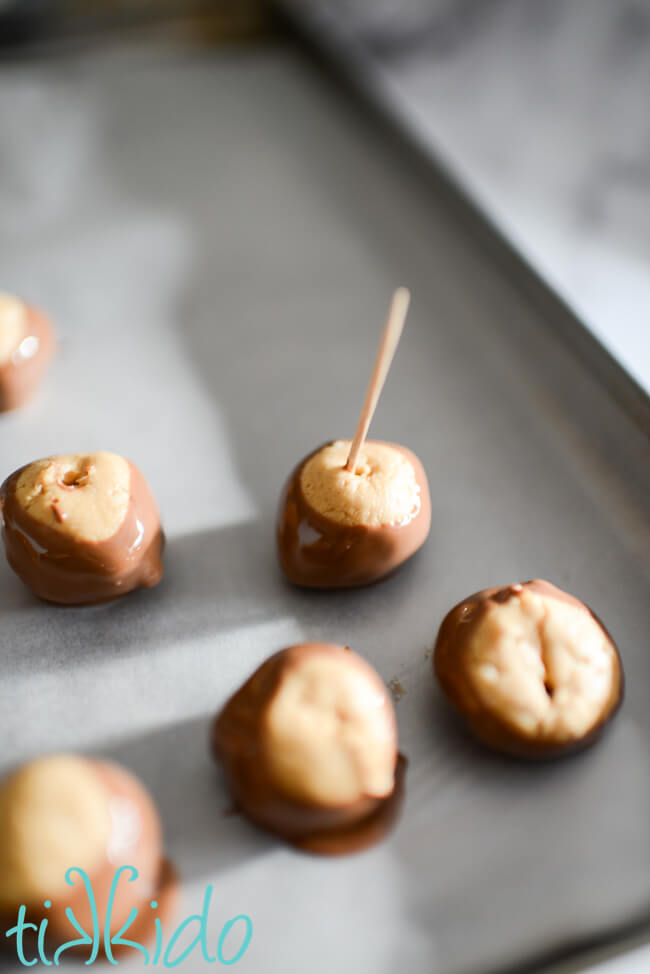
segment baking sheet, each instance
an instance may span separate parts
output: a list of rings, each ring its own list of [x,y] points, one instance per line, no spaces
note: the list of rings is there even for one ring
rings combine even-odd
[[[433,51],[427,52],[426,37],[445,35],[445,26],[432,15],[437,0],[400,6],[399,22],[385,18],[389,10],[369,0],[273,0],[273,5],[282,22],[326,62],[337,80],[344,80],[350,92],[362,98],[366,110],[370,107],[393,135],[397,135],[426,168],[430,178],[444,183],[444,195],[449,203],[455,198],[466,217],[471,213],[479,233],[491,235],[491,248],[504,250],[510,275],[516,275],[522,285],[537,292],[537,299],[556,305],[549,318],[554,327],[562,329],[567,320],[572,322],[565,335],[629,412],[640,415],[646,429],[650,422],[650,400],[647,381],[643,386],[643,342],[640,336],[647,323],[645,318],[635,321],[635,307],[645,315],[645,304],[635,298],[635,286],[629,287],[630,314],[619,315],[618,334],[596,329],[598,303],[612,303],[607,290],[611,267],[596,282],[597,268],[568,271],[573,261],[590,260],[594,257],[577,251],[590,249],[594,240],[567,242],[569,205],[559,220],[549,207],[544,211],[543,191],[534,202],[549,230],[562,238],[560,244],[548,242],[554,252],[544,257],[533,249],[515,227],[522,217],[522,202],[511,172],[503,179],[510,166],[503,160],[500,167],[502,187],[501,214],[486,190],[467,167],[463,152],[455,153],[434,119],[444,103],[443,115],[458,116],[458,125],[475,129],[457,90],[449,99],[445,92],[447,83],[442,77],[434,81],[436,70],[446,70]],[[419,63],[423,76],[436,92],[431,101],[408,82],[414,59]],[[496,133],[505,117],[502,110],[498,121],[492,118],[483,148],[495,153],[495,143],[508,142],[509,135]],[[566,152],[558,151],[551,168],[563,184],[567,179]],[[639,333],[638,358],[624,355],[623,346],[635,328]],[[460,16],[459,24],[472,19],[468,10],[451,3],[448,12],[452,22]],[[551,273],[550,266],[557,263],[559,252],[571,250],[571,258],[560,272]],[[463,70],[470,102],[476,85],[475,73]],[[502,15],[511,28],[513,7],[490,10],[497,18]],[[581,290],[581,299],[573,287],[561,284],[560,278],[568,274]],[[505,30],[496,29],[500,44],[513,45]],[[606,204],[601,185],[594,193],[602,209]],[[511,111],[505,113],[509,125],[517,130],[518,121]],[[534,160],[539,173],[544,172],[545,162],[539,153]],[[585,75],[580,84],[593,95],[593,89]],[[485,106],[479,98],[476,103],[479,116],[485,115]],[[556,119],[547,99],[543,113]],[[526,125],[516,138],[526,145]],[[372,31],[383,22],[389,33]],[[617,259],[620,270],[631,271],[631,267]],[[504,87],[517,88],[517,81],[511,78]],[[521,87],[517,96],[526,102],[526,91]],[[409,36],[416,46],[399,44]],[[427,23],[417,28],[417,18],[423,16]],[[579,141],[584,134],[574,131],[571,136]],[[454,55],[446,66],[453,72]],[[555,79],[559,93],[564,86]],[[600,83],[607,86],[601,70]],[[571,63],[570,69],[575,75],[576,65]],[[485,73],[485,65],[480,70],[481,79]],[[537,129],[536,139],[543,138]],[[600,333],[600,342],[593,338]],[[542,72],[549,68],[544,62]],[[599,128],[600,138],[606,137]],[[563,38],[567,44],[566,29]]]
[[[625,4],[612,4],[607,0],[565,0],[551,16],[540,16],[527,0],[494,3],[424,0],[272,0],[373,101],[405,135],[441,167],[546,282],[559,293],[607,348],[646,389],[650,389],[650,351],[647,308],[650,304],[650,273],[646,247],[650,210],[647,184],[632,175],[647,157],[647,91],[650,87],[650,56],[640,24],[649,22],[650,6],[646,0],[637,1],[631,18]]]
[[[55,317],[62,340],[59,358],[39,399],[28,410],[0,418],[0,458],[4,472],[47,453],[102,448],[120,451],[140,464],[158,496],[169,540],[165,579],[158,588],[101,608],[57,609],[36,603],[2,561],[0,565],[0,720],[3,768],[48,749],[77,748],[115,756],[142,777],[160,804],[169,850],[184,878],[183,917],[201,906],[205,884],[214,883],[213,930],[240,912],[254,920],[253,941],[236,969],[245,972],[479,972],[512,969],[650,917],[649,489],[648,431],[628,417],[549,326],[548,309],[534,304],[395,146],[303,60],[286,48],[200,56],[116,47],[0,67],[0,241],[4,287],[43,304]],[[404,816],[389,842],[357,857],[326,861],[297,854],[224,811],[229,801],[206,751],[209,717],[261,660],[290,641],[321,638],[349,644],[407,691],[396,704],[403,750],[410,759]],[[594,750],[542,768],[501,760],[472,745],[450,718],[432,682],[430,652],[441,617],[460,598],[480,587],[544,576],[592,604],[619,643],[628,680],[626,703],[610,732]],[[272,521],[282,480],[296,460],[324,439],[352,434],[390,291],[402,281],[414,291],[407,329],[371,431],[379,438],[403,442],[418,453],[430,475],[434,526],[427,547],[396,577],[372,589],[334,594],[295,591],[282,581],[274,561]],[[198,974],[205,964],[193,955],[182,968]]]

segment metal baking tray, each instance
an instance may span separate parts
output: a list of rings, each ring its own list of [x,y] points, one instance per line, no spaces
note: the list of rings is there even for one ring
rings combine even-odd
[[[552,297],[533,287],[521,262],[484,232],[438,179],[301,55],[282,45],[210,55],[128,47],[50,54],[0,66],[2,161],[0,232],[4,286],[49,309],[62,336],[59,357],[36,403],[0,420],[0,457],[4,473],[40,455],[98,447],[119,451],[140,464],[158,496],[169,541],[162,585],[106,606],[65,610],[39,604],[0,561],[0,722],[3,769],[46,750],[72,748],[115,757],[142,777],[160,805],[169,853],[184,877],[183,917],[201,907],[206,884],[214,884],[211,930],[241,912],[253,919],[253,940],[237,970],[256,974],[434,972],[445,974],[537,970],[545,959],[617,935],[650,918],[649,487],[647,404],[613,366],[614,391],[592,364],[605,361],[586,334],[572,347],[574,321]],[[229,801],[206,748],[209,720],[226,698],[269,653],[300,639],[323,639],[350,644],[404,691],[396,702],[403,750],[410,760],[402,821],[387,842],[359,856],[328,860],[299,854],[226,812]],[[538,767],[498,758],[472,743],[451,717],[433,682],[430,653],[439,623],[450,605],[479,587],[543,576],[592,604],[619,643],[627,677],[627,700],[600,744],[571,759]],[[352,434],[390,292],[397,283],[409,284],[414,296],[405,333],[371,431],[415,449],[430,475],[434,526],[427,546],[396,577],[369,589],[333,594],[295,590],[281,579],[274,557],[273,519],[282,481],[296,460],[324,439]],[[206,964],[193,954],[182,969],[199,974]]]

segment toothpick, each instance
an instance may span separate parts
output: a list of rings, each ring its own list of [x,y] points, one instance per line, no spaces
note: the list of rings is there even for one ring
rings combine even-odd
[[[364,442],[385,381],[401,336],[410,301],[410,292],[404,287],[400,287],[394,292],[385,327],[382,335],[376,360],[346,464],[345,469],[351,472],[355,471],[359,453]]]

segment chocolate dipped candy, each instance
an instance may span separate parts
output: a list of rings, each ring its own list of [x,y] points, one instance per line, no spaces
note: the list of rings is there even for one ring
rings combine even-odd
[[[407,448],[393,444],[366,440],[362,445],[353,472],[345,467],[352,443],[338,439],[321,447],[304,459],[290,475],[281,497],[277,519],[277,549],[281,568],[289,581],[302,586],[316,588],[343,588],[366,585],[390,575],[419,549],[428,536],[431,518],[429,490],[426,475],[418,458]]]
[[[290,647],[270,657],[229,700],[213,724],[212,751],[223,766],[235,805],[255,823],[310,851],[334,853],[354,851],[378,840],[394,820],[399,806],[402,765],[398,765],[396,717],[386,687],[370,665],[347,648],[333,644],[309,643]]]
[[[21,905],[26,907],[26,919],[38,927],[46,917],[48,943],[51,947],[77,939],[79,934],[66,915],[69,908],[85,932],[92,937],[96,922],[100,923],[99,939],[103,946],[105,922],[112,937],[118,934],[134,909],[139,914],[126,936],[147,940],[153,933],[151,902],[157,903],[164,916],[171,911],[176,887],[172,868],[163,860],[161,824],[153,801],[138,780],[121,767],[107,762],[64,754],[40,758],[17,769],[0,783],[0,916],[7,927],[14,924]],[[94,918],[87,883],[91,886],[98,922]],[[131,867],[119,875],[120,867]]]
[[[440,628],[433,656],[434,671],[444,692],[476,736],[487,745],[516,756],[531,758],[553,757],[584,746],[593,741],[616,712],[623,694],[623,672],[618,650],[605,628],[584,603],[543,580],[533,581],[480,591],[455,606],[446,616]]]
[[[53,356],[55,343],[53,329],[49,320],[43,313],[8,294],[0,293],[0,412],[12,410],[21,406],[31,398],[48,367]]]
[[[369,427],[400,338],[410,301],[407,288],[399,287],[394,293],[372,373],[353,439],[329,442],[306,457],[291,474],[282,493],[276,523],[277,550],[281,568],[291,582],[305,587],[335,589],[366,585],[386,577],[413,555],[426,539],[430,526],[430,502],[426,474],[414,453],[395,444],[367,440]]]
[[[59,455],[36,461],[16,471],[0,486],[0,507],[7,558],[12,568],[38,597],[51,602],[63,604],[96,603],[116,598],[137,588],[155,586],[162,577],[162,553],[164,541],[155,500],[142,474],[135,465],[112,452]]]

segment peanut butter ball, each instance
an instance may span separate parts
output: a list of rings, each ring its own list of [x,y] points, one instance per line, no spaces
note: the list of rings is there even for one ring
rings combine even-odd
[[[345,469],[351,441],[338,440],[321,447],[304,459],[291,474],[282,493],[277,520],[277,548],[281,568],[290,581],[301,586],[316,588],[345,588],[370,584],[392,573],[418,550],[427,538],[430,527],[430,499],[426,475],[418,458],[404,446],[368,440],[363,444],[354,472]]]
[[[0,412],[12,410],[21,406],[31,398],[45,373],[53,356],[55,343],[53,329],[49,319],[38,310],[27,305],[11,295],[0,293]]]
[[[116,598],[137,588],[155,586],[162,576],[162,554],[164,540],[155,500],[142,474],[134,464],[113,453],[98,452],[83,454],[64,454],[36,461],[13,473],[0,488],[0,507],[7,558],[12,568],[36,595],[47,601],[63,604],[96,603]]]
[[[92,935],[93,925],[88,897],[78,872],[71,875],[74,885],[65,882],[68,869],[83,869],[91,882],[99,916],[103,925],[115,872],[123,865],[137,869],[138,877],[129,883],[127,875],[121,876],[112,910],[111,935],[118,933],[134,907],[143,913],[142,923],[149,923],[150,900],[171,898],[173,884],[163,860],[161,823],[151,798],[134,776],[115,764],[62,753],[38,759],[19,768],[0,783],[0,917],[15,920],[20,905],[27,906],[27,920],[38,925],[42,916],[48,918],[48,939],[64,944],[78,936],[65,914],[69,907],[84,929]],[[143,929],[137,920],[131,932]]]
[[[618,651],[607,631],[585,604],[544,580],[533,581],[480,591],[452,608],[441,625],[434,651],[434,671],[444,692],[478,738],[491,747],[521,757],[552,757],[591,743],[615,713],[623,697],[623,671]]]
[[[297,844],[310,848],[310,838],[342,835],[374,819],[395,793],[397,758],[397,728],[393,706],[384,683],[369,664],[347,648],[333,644],[309,643],[290,647],[270,657],[231,698],[216,719],[213,729],[213,753],[223,765],[236,806],[257,824]],[[353,851],[355,840],[346,848],[335,851]]]

